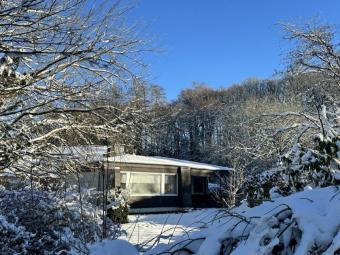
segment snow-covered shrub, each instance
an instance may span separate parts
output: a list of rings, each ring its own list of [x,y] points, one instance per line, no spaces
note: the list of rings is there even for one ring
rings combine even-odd
[[[286,196],[291,193],[291,189],[288,184],[286,180],[285,175],[278,169],[271,169],[273,170],[266,171],[260,174],[255,175],[247,178],[246,181],[244,190],[247,196],[247,200],[250,207],[260,204],[263,200],[267,200],[272,198],[272,194],[275,193],[281,196]]]
[[[285,167],[285,174],[289,177],[288,181],[293,191],[301,191],[304,187],[308,185],[324,187],[340,182],[340,178],[338,179],[340,172],[340,163],[339,159],[340,155],[340,137],[328,138],[324,138],[321,136],[315,137],[315,145],[314,149],[305,148],[299,144],[295,144],[291,150],[284,156],[282,160]]]
[[[16,224],[9,223],[4,216],[0,215],[0,250],[1,254],[26,254],[30,251],[29,246],[26,242],[32,238],[33,234],[26,231],[25,227],[14,225]]]
[[[2,237],[0,251],[5,254],[18,253],[25,251],[31,254],[52,254],[64,250],[68,251],[71,247],[71,243],[75,241],[70,226],[66,223],[76,220],[76,215],[69,212],[65,216],[65,208],[58,207],[58,200],[46,193],[27,189],[16,191],[8,191],[3,189],[1,192],[0,206],[1,210],[0,213],[5,221],[8,223],[1,226]],[[14,240],[12,237],[18,234]],[[14,241],[17,245],[13,245]]]
[[[1,238],[0,245],[0,254],[11,254],[15,253],[30,254],[55,254],[64,250],[64,254],[71,252],[72,250],[82,254],[87,254],[88,250],[86,244],[100,240],[102,231],[101,223],[102,223],[101,211],[92,204],[86,201],[86,196],[82,196],[74,192],[50,192],[34,189],[25,188],[18,190],[7,190],[2,187],[0,191],[0,228]],[[116,238],[119,233],[119,226],[108,220],[106,233],[107,238],[112,239]]]
[[[123,189],[119,188],[115,188],[117,189],[110,190],[108,198],[109,202],[107,215],[113,222],[118,223],[127,223],[128,221],[128,216],[129,206],[128,204],[129,194],[128,190]]]
[[[266,171],[258,175],[248,178],[246,185],[246,191],[248,200],[254,205],[264,199],[270,199],[274,196],[280,195],[285,196],[292,193],[304,190],[307,186],[316,187],[327,187],[325,186],[340,184],[340,137],[324,138],[318,135],[315,139],[315,145],[313,149],[305,148],[297,142],[281,159],[281,165],[268,171]]]
[[[128,223],[128,211],[129,207],[128,202],[129,198],[129,194],[128,190],[119,188],[109,189],[103,194],[103,192],[93,188],[81,188],[82,192],[82,199],[94,206],[100,206],[102,211],[103,199],[106,199],[106,203],[107,215],[114,223],[118,225],[122,223]],[[76,194],[78,189],[77,185],[69,187],[72,194]]]

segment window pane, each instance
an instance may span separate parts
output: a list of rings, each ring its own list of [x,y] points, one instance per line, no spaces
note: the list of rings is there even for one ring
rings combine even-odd
[[[161,192],[161,175],[151,174],[141,174],[131,173],[130,176],[130,180],[129,184],[130,190],[132,194],[160,194]]]
[[[192,177],[193,193],[196,194],[201,194],[205,193],[206,189],[206,178],[204,177],[194,176]]]
[[[177,194],[177,180],[176,175],[165,175],[165,183],[164,190],[165,194]]]
[[[121,179],[120,183],[121,181],[120,187],[124,189],[126,188],[127,176],[127,174],[126,173],[122,173],[120,174],[121,178]]]

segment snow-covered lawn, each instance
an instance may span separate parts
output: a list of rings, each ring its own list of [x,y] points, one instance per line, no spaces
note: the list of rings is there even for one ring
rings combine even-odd
[[[119,238],[129,241],[135,245],[140,245],[147,249],[156,242],[159,243],[167,244],[174,241],[175,238],[189,232],[194,231],[206,224],[216,213],[218,209],[200,209],[198,210],[193,210],[189,212],[181,213],[169,213],[155,214],[133,215],[129,215],[129,223],[123,224],[122,228],[126,233],[126,235]]]
[[[131,250],[128,255],[135,255],[139,254],[152,255],[168,254],[181,255],[187,254],[206,255],[231,254],[235,255],[252,254],[277,254],[298,255],[313,254],[336,255],[340,253],[340,186],[330,186],[332,187],[310,189],[284,197],[277,197],[258,206],[250,208],[244,203],[231,211],[214,209],[196,210],[187,213],[171,214],[136,215],[130,217],[130,223],[122,225],[127,235],[121,238],[131,243],[120,241],[108,241],[101,244],[94,244],[91,255],[122,255],[124,251]],[[103,253],[103,249],[109,251]]]

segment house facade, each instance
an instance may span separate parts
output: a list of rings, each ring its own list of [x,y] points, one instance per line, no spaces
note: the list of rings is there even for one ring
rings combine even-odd
[[[209,188],[209,183],[218,181],[217,176],[222,177],[228,174],[232,169],[225,167],[169,158],[133,155],[128,154],[112,157],[107,157],[106,166],[114,187],[119,187],[130,190],[130,206],[132,212],[153,211],[171,211],[189,208],[216,207],[217,203],[213,198]]]
[[[209,188],[209,184],[214,184],[212,186],[219,187],[219,180],[230,173],[233,169],[227,167],[177,159],[154,156],[143,156],[132,154],[121,154],[117,156],[112,156],[112,154],[117,154],[117,150],[110,153],[110,148],[99,146],[91,146],[89,147],[79,147],[69,148],[63,152],[69,155],[73,155],[95,165],[103,165],[103,168],[82,169],[80,176],[82,186],[89,188],[94,188],[100,191],[103,190],[103,179],[105,179],[106,187],[111,188],[121,188],[129,190],[129,203],[131,212],[146,212],[177,211],[186,208],[195,208],[214,207],[218,206],[217,202]],[[72,179],[68,180],[72,183]]]
[[[146,212],[177,211],[186,208],[193,208],[214,207],[218,206],[209,188],[209,184],[214,184],[217,188],[219,185],[219,179],[229,174],[233,169],[226,167],[170,158],[151,156],[143,156],[131,154],[124,154],[122,150],[115,150],[110,153],[110,147],[102,146],[79,146],[75,147],[60,148],[60,155],[64,156],[66,160],[74,158],[85,164],[80,164],[79,178],[71,174],[65,180],[67,185],[78,185],[79,182],[82,187],[101,191],[105,188],[121,188],[129,190],[129,201],[131,212]],[[0,176],[0,183],[5,184],[11,182],[19,181],[18,177],[10,173],[2,173]],[[113,154],[117,154],[118,152],[123,154],[117,156],[110,156]]]

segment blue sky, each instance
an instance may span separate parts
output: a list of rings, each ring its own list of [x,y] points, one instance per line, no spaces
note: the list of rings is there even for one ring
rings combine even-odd
[[[286,22],[301,23],[311,18],[335,24],[340,24],[340,1],[334,0],[209,0],[140,0],[130,15],[132,19],[141,21],[144,27],[143,36],[153,39],[154,43],[160,46],[163,52],[146,56],[146,61],[150,66],[149,82],[160,85],[165,88],[168,99],[173,100],[182,89],[191,87],[193,81],[203,82],[215,88],[228,86],[241,82],[250,77],[269,78],[275,71],[283,69],[282,60],[288,44],[282,38],[279,23]]]

